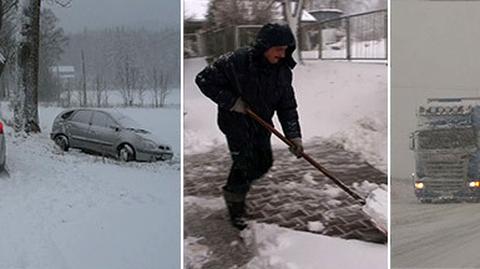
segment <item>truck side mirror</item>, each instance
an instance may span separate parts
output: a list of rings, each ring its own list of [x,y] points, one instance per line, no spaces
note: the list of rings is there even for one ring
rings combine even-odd
[[[415,148],[415,134],[413,133],[411,133],[409,139],[410,137],[409,143],[410,141],[409,146],[410,150],[414,150]]]

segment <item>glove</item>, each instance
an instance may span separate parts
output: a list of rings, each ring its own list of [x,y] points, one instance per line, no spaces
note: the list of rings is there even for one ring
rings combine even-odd
[[[301,157],[303,152],[303,147],[302,140],[299,136],[298,138],[294,138],[290,139],[294,146],[290,146],[289,149],[297,158],[299,158]]]
[[[236,101],[234,105],[230,110],[238,113],[246,114],[247,104],[243,101],[241,97],[239,97]]]

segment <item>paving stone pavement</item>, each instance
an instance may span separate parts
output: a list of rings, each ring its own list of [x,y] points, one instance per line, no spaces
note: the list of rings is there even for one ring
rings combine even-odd
[[[320,233],[326,235],[379,243],[385,243],[386,237],[371,224],[368,216],[362,212],[361,207],[356,201],[341,190],[336,185],[303,159],[297,159],[286,149],[275,149],[274,154],[274,165],[268,174],[254,183],[247,197],[247,210],[250,218],[258,222],[276,224],[280,226],[297,230],[310,232],[308,222],[320,221],[325,227]],[[208,153],[193,155],[186,155],[184,159],[184,196],[222,197],[222,189],[231,164],[231,160],[226,146],[217,148]],[[355,182],[360,183],[366,180],[371,183],[382,184],[387,184],[387,175],[362,160],[359,154],[345,150],[339,143],[318,140],[309,142],[305,146],[305,152],[310,155],[317,161],[346,184],[351,186]],[[195,230],[193,222],[203,222],[191,209],[185,208],[185,236],[201,236],[202,230]],[[221,210],[214,219],[221,219],[227,221],[226,211]],[[212,222],[212,216],[202,218],[208,222]],[[252,256],[246,252],[244,257]]]

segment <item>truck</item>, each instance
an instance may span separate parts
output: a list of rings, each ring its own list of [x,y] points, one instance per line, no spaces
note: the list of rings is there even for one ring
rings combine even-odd
[[[414,152],[415,170],[412,174],[413,185],[416,197],[420,202],[427,203],[434,201],[443,200],[480,201],[480,143],[479,139],[480,125],[480,98],[465,97],[461,98],[430,98],[425,105],[420,105],[416,111],[417,123],[416,129],[410,135],[410,149]]]

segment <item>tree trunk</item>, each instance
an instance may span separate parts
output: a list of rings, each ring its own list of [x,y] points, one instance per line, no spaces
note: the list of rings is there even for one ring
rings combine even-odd
[[[87,98],[86,79],[86,73],[85,62],[85,58],[83,48],[81,51],[82,69],[82,92],[81,105],[82,107],[86,107],[87,105]]]
[[[18,89],[14,103],[14,126],[16,131],[24,131],[28,133],[33,132],[40,132],[38,112],[38,93],[39,37],[40,5],[42,0],[21,0],[18,9],[18,19],[20,23],[20,32],[18,36],[17,43],[18,48],[16,52],[17,68],[16,76]]]
[[[0,76],[1,76],[3,69],[6,60],[2,54],[0,52]],[[0,31],[2,27],[3,15],[3,2],[4,1],[0,0]]]

